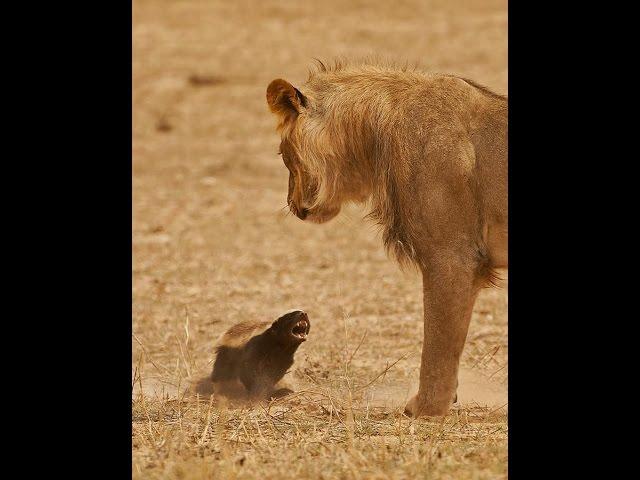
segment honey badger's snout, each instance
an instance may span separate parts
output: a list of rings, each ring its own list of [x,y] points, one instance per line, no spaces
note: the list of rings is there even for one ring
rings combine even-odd
[[[297,318],[291,329],[291,335],[301,340],[302,341],[306,341],[308,334],[310,330],[310,323],[307,314],[303,311],[299,311],[299,315],[295,318]]]
[[[282,322],[285,331],[295,340],[301,342],[306,340],[310,330],[310,322],[307,313],[302,310],[294,310],[287,313],[280,318],[277,322]]]

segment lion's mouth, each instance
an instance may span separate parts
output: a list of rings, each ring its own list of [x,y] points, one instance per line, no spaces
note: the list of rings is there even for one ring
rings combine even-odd
[[[325,223],[337,216],[340,211],[340,207],[336,207],[338,208],[322,209],[321,210],[315,209],[314,210],[305,208],[300,212],[296,213],[297,217],[303,220],[314,223],[319,224]]]
[[[291,335],[296,338],[302,341],[306,340],[310,329],[310,325],[307,318],[302,318],[295,323],[291,331]]]
[[[309,214],[310,213],[309,209],[302,207],[303,208],[299,208],[292,202],[290,202],[289,205],[290,211],[300,219],[305,220]]]

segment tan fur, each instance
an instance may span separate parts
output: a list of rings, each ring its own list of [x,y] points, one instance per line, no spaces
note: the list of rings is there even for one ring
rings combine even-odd
[[[301,218],[320,223],[333,218],[345,202],[371,202],[370,216],[382,226],[384,244],[403,265],[413,265],[422,271],[424,292],[424,336],[419,392],[406,408],[413,415],[444,415],[455,394],[458,366],[476,296],[480,288],[495,282],[495,268],[507,268],[507,159],[508,99],[463,78],[365,62],[337,64],[329,69],[321,64],[298,90],[284,80],[274,80],[267,89],[267,100],[272,111],[277,115],[283,158],[290,172],[288,201],[292,212]]]
[[[232,326],[220,336],[216,344],[216,347],[222,346],[235,347],[239,347],[246,343],[253,335],[261,333],[271,326],[271,322],[261,321],[249,321],[240,322]]]

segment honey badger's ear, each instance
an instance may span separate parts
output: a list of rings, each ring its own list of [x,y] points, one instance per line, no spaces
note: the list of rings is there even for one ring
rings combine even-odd
[[[269,107],[272,112],[279,116],[282,124],[286,123],[289,120],[294,120],[300,112],[302,108],[306,107],[307,103],[307,99],[301,92],[288,82],[282,79],[275,79],[268,85],[266,97]]]

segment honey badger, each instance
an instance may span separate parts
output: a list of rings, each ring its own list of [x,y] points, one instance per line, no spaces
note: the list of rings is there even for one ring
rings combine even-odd
[[[241,383],[250,399],[261,400],[280,397],[292,393],[292,390],[277,385],[294,362],[294,355],[299,346],[307,339],[310,329],[310,322],[307,314],[301,310],[293,310],[286,313],[273,322],[244,321],[234,325],[221,336],[216,347],[216,357],[210,378],[215,393],[224,395],[231,385]]]

